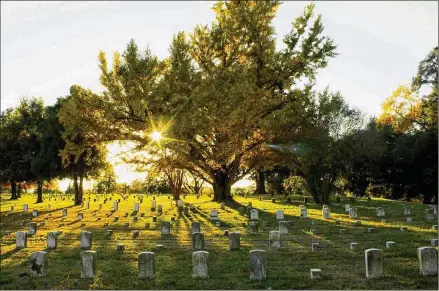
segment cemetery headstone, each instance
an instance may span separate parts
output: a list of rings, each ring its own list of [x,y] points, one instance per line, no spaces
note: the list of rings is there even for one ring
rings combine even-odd
[[[192,262],[193,268],[192,277],[194,278],[207,279],[208,277],[208,260],[209,252],[205,251],[194,251],[192,254]]]
[[[32,252],[30,263],[30,270],[31,276],[36,277],[41,277],[46,276],[47,256],[47,252],[43,251],[38,251],[33,253]]]
[[[96,253],[95,251],[87,250],[88,251],[83,251],[80,253],[81,261],[81,278],[89,279],[93,279],[95,275],[96,265]]]
[[[139,254],[138,259],[139,278],[152,279],[156,278],[155,277],[155,253],[153,252],[143,252]]]
[[[277,210],[276,213],[276,219],[279,220],[284,220],[284,211],[282,210]]]
[[[266,271],[265,267],[266,259],[266,252],[263,250],[251,250],[249,253],[250,276],[250,280],[264,280],[266,277]]]
[[[164,235],[169,235],[170,233],[170,222],[165,221],[163,222],[162,223],[161,230],[161,234]]]
[[[311,279],[321,279],[322,277],[322,273],[321,269],[310,269],[310,273]]]
[[[349,217],[350,219],[357,218],[358,216],[357,208],[350,208],[349,213]]]
[[[22,231],[18,231],[16,234],[16,247],[17,249],[26,248],[27,246],[27,232]]]
[[[279,231],[281,235],[286,234],[288,234],[288,226],[289,222],[287,221],[279,221]]]
[[[191,234],[192,234],[196,232],[201,232],[201,223],[199,222],[192,222],[191,227]]]
[[[383,207],[377,207],[376,210],[376,216],[379,217],[384,217],[385,215],[385,211]]]
[[[37,224],[34,222],[30,222],[28,225],[28,234],[30,235],[34,235],[36,233],[37,229]]]
[[[200,250],[204,250],[204,234],[201,232],[194,232],[192,235],[192,241],[193,249],[198,251]]]
[[[369,279],[382,277],[383,275],[383,254],[382,250],[374,248],[370,248],[370,249],[365,250],[365,261],[366,277]]]
[[[92,233],[87,231],[83,231],[81,232],[80,241],[80,247],[83,249],[90,249],[92,245]]]
[[[47,248],[50,249],[56,249],[58,244],[58,232],[48,232],[47,235]]]
[[[386,244],[386,248],[391,249],[396,247],[396,243],[392,241],[387,241]]]
[[[213,221],[217,221],[218,219],[218,211],[216,209],[212,209],[210,213],[211,220]]]
[[[230,232],[228,236],[229,240],[229,248],[231,251],[234,250],[239,250],[240,248],[240,233],[238,232]]]
[[[438,260],[437,251],[434,247],[430,247],[424,246],[426,247],[421,247],[417,249],[417,253],[419,264],[419,270],[421,275],[436,276],[437,276],[438,272]]]
[[[277,249],[281,247],[282,241],[282,237],[279,231],[270,231],[269,234],[269,251],[272,251]]]

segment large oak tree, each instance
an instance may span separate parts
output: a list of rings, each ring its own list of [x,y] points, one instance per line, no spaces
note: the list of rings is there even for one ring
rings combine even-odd
[[[91,97],[90,102],[82,103],[79,112],[67,120],[66,127],[79,127],[83,138],[103,142],[118,140],[135,141],[139,146],[135,149],[155,153],[164,150],[185,169],[213,186],[215,200],[219,201],[231,198],[231,186],[260,164],[258,157],[269,149],[267,144],[289,142],[300,137],[307,114],[311,90],[314,83],[317,70],[326,66],[329,59],[335,56],[335,45],[331,39],[323,35],[321,15],[314,16],[314,4],[306,6],[302,15],[292,22],[291,31],[283,37],[284,49],[277,49],[273,20],[280,5],[280,1],[218,1],[213,8],[217,16],[211,25],[198,25],[190,35],[182,32],[175,35],[169,50],[171,56],[161,61],[148,50],[141,52],[134,41],[130,42],[122,55],[114,54],[112,67],[110,69],[104,52],[100,53],[101,82],[107,88],[101,96],[83,91]],[[155,130],[161,132],[164,138],[160,142],[160,147],[151,142],[149,134]]]

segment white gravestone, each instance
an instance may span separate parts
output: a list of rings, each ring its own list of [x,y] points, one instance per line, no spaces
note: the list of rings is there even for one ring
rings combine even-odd
[[[139,278],[154,279],[155,277],[155,253],[153,252],[143,252],[139,254],[138,259]]]
[[[378,278],[383,276],[383,254],[382,250],[374,248],[369,249],[365,250],[365,261],[366,277],[369,279],[374,278]]]
[[[208,278],[208,260],[209,252],[205,251],[196,251],[192,253],[192,262],[193,268],[192,277],[195,278],[205,279]]]
[[[92,279],[93,279],[95,275],[96,265],[96,253],[95,251],[87,250],[89,251],[84,251],[80,253],[81,259],[81,278]]]
[[[30,266],[31,276],[36,277],[41,277],[46,276],[47,258],[47,252],[43,251],[38,251],[31,254]]]
[[[263,250],[251,250],[249,253],[250,275],[250,280],[264,280],[266,277],[266,271],[265,267],[266,259],[266,252]]]
[[[284,211],[282,210],[277,210],[276,213],[276,219],[279,220],[284,220]]]
[[[421,247],[417,249],[417,253],[419,264],[419,270],[421,275],[436,276],[437,276],[438,272],[438,261],[437,250],[433,247]]]

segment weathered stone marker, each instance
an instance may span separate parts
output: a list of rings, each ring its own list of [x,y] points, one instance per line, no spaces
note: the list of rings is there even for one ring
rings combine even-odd
[[[31,276],[36,277],[41,277],[46,276],[47,258],[47,252],[43,251],[38,251],[33,253],[32,252],[30,263],[30,270]]]
[[[34,222],[30,222],[28,225],[28,234],[31,235],[35,234],[37,230],[37,224]]]
[[[250,280],[264,280],[266,277],[265,262],[266,264],[266,252],[263,250],[251,250],[249,253],[250,276]]]
[[[351,219],[356,218],[358,217],[358,213],[357,208],[353,208],[355,207],[349,209],[349,218]]]
[[[289,222],[287,221],[279,221],[279,231],[281,235],[286,234],[288,234],[288,226]]]
[[[277,210],[276,213],[276,219],[279,220],[284,220],[284,211],[282,210]]]
[[[321,279],[322,277],[322,273],[321,269],[310,269],[310,273],[311,279]]]
[[[77,216],[77,220],[80,221],[83,219],[83,213],[78,213]]]
[[[124,245],[120,243],[118,243],[116,247],[116,250],[119,251],[124,251],[125,249]]]
[[[357,249],[358,247],[358,243],[354,242],[351,242],[350,245],[350,249],[353,250]]]
[[[48,232],[47,235],[47,248],[50,249],[56,249],[58,244],[58,232]]]
[[[38,217],[38,210],[33,210],[32,213],[32,217]]]
[[[17,249],[26,248],[27,246],[27,232],[21,231],[20,231],[16,233],[16,247]]]
[[[201,223],[199,222],[192,222],[191,227],[191,234],[192,234],[196,232],[201,232]]]
[[[231,251],[234,250],[239,250],[240,248],[240,233],[238,232],[230,232],[228,236],[229,240],[229,248]]]
[[[417,249],[417,255],[418,257],[420,274],[423,275],[433,276],[438,274],[438,262],[437,251],[434,247],[430,247],[424,246],[426,247],[421,247]]]
[[[250,219],[253,220],[258,220],[258,211],[255,209],[251,209],[250,212]]]
[[[299,206],[300,213],[300,217],[301,219],[303,218],[307,218],[307,210],[305,206],[301,205],[302,206]]]
[[[28,212],[28,205],[26,204],[23,205],[23,210],[24,212]]]
[[[431,242],[431,246],[433,247],[437,247],[438,245],[438,239],[432,239]]]
[[[157,211],[159,215],[161,215],[163,211],[163,208],[161,204],[159,204],[157,208]]]
[[[156,278],[155,277],[155,253],[153,252],[143,252],[139,254],[138,258],[139,278],[152,279]]]
[[[277,249],[281,247],[282,243],[282,237],[279,231],[270,231],[269,234],[269,251],[272,251]]]
[[[311,244],[312,250],[312,252],[318,251],[320,248],[320,244],[316,242]]]
[[[205,279],[208,278],[208,260],[209,252],[205,251],[196,251],[192,253],[192,262],[193,268],[192,277],[195,278]]]
[[[161,235],[169,235],[170,233],[170,222],[164,221],[163,223],[162,221],[161,231]]]
[[[383,276],[383,254],[382,250],[374,248],[369,249],[365,250],[365,261],[366,277],[369,279],[374,278],[378,278]]]
[[[134,203],[134,211],[138,212],[140,208],[140,204],[138,203]]]
[[[68,209],[64,208],[62,210],[62,216],[67,216],[67,210]]]
[[[204,242],[204,234],[201,232],[194,232],[192,235],[192,241],[193,249],[199,251],[204,250],[205,245]]]
[[[225,210],[225,204],[223,201],[220,205],[220,208],[223,210]]]
[[[83,251],[80,253],[81,259],[81,278],[88,278],[90,279],[94,278],[96,266],[96,253],[95,251],[87,250],[88,251]]]
[[[118,209],[118,201],[114,201],[113,204],[113,211],[117,211]]]
[[[383,207],[377,207],[376,210],[376,216],[379,217],[384,217],[385,215],[385,211]]]
[[[349,212],[350,208],[350,204],[345,204],[345,212]]]
[[[216,209],[212,209],[210,213],[211,220],[213,221],[217,221],[218,219],[218,211]]]
[[[386,244],[386,248],[390,249],[395,248],[396,248],[396,243],[392,241],[387,241]]]
[[[427,209],[425,210],[426,214],[426,219],[429,220],[433,220],[435,219],[434,214],[434,210],[430,208],[431,209]]]
[[[411,215],[411,209],[409,207],[405,206],[404,208],[403,206],[404,214],[405,215]]]
[[[340,234],[345,234],[346,233],[346,229],[340,229]]]
[[[323,208],[322,211],[322,218],[327,219],[331,218],[330,217],[330,209],[328,208]]]
[[[87,231],[83,231],[81,232],[80,241],[80,247],[83,249],[90,249],[92,246],[92,233]]]

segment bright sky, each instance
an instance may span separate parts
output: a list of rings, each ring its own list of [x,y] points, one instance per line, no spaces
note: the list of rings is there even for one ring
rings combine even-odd
[[[103,90],[99,82],[98,53],[102,48],[110,56],[115,50],[122,51],[130,39],[134,38],[141,48],[149,46],[153,53],[161,57],[166,57],[173,34],[181,30],[191,32],[196,24],[210,24],[215,15],[210,9],[213,3],[209,1],[152,2],[148,1],[122,2],[117,1],[105,2],[73,2],[53,1],[47,2],[1,1],[1,110],[17,105],[21,96],[42,96],[47,104],[53,104],[58,96],[67,95],[72,84],[78,84],[96,91]],[[369,114],[379,115],[381,103],[398,85],[409,82],[416,71],[417,65],[438,42],[438,2],[341,2],[317,1],[316,11],[322,14],[326,34],[334,39],[340,55],[335,59],[331,60],[328,67],[320,73],[317,79],[317,88],[323,88],[329,84],[331,90],[339,90],[348,102]],[[290,23],[295,17],[300,15],[307,2],[285,1],[280,8],[274,24],[280,40],[290,29]],[[121,180],[130,180],[127,167],[119,165],[120,169],[115,169],[118,175],[127,176]]]

